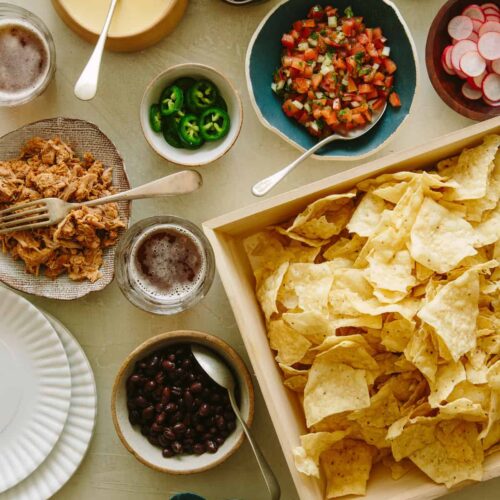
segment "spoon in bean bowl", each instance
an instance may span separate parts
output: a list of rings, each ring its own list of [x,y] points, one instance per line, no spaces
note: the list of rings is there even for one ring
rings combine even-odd
[[[216,354],[210,350],[198,344],[192,344],[191,349],[195,358],[207,375],[220,386],[226,389],[228,392],[230,403],[237,417],[250,444],[256,458],[270,495],[271,500],[279,500],[281,494],[279,484],[276,478],[259,447],[252,437],[250,431],[240,413],[235,396],[235,380],[231,371],[225,362]]]
[[[373,128],[381,119],[387,107],[386,101],[383,107],[374,112],[372,117],[372,121],[367,123],[364,127],[352,129],[343,134],[336,133],[326,137],[305,152],[291,163],[277,172],[257,182],[252,189],[252,193],[256,196],[260,197],[265,195],[272,189],[301,163],[310,156],[325,146],[336,140],[347,141],[359,138]]]

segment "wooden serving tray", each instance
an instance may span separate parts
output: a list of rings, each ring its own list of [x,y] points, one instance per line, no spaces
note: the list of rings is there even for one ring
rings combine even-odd
[[[118,21],[112,21],[106,44],[108,50],[119,52],[129,52],[142,50],[158,42],[172,31],[180,22],[187,7],[188,0],[157,0],[149,5],[149,12],[156,6],[152,5],[158,2],[159,8],[153,12],[146,13],[148,22],[143,21],[137,29],[131,28],[124,30],[117,27]],[[51,0],[54,8],[64,22],[75,32],[90,43],[96,43],[106,16],[109,3],[102,0]],[[114,16],[121,15],[125,17],[129,6],[118,2]],[[92,19],[87,15],[92,12]],[[140,0],[132,0],[140,4]]]
[[[433,166],[440,160],[459,153],[464,148],[479,144],[483,136],[489,133],[500,133],[500,116],[443,136],[423,145],[395,153],[294,190],[205,222],[203,228],[214,249],[218,269],[237,322],[294,482],[301,500],[322,500],[323,487],[319,480],[302,475],[296,470],[292,454],[293,448],[299,445],[299,436],[306,432],[303,410],[295,394],[283,385],[281,374],[268,343],[263,315],[255,296],[253,275],[241,241],[248,235],[270,225],[280,223],[301,211],[310,202],[329,194],[347,191],[363,179],[384,173],[389,173],[404,170],[415,170]],[[444,486],[436,484],[418,470],[408,473],[397,481],[392,480],[387,470],[381,467],[374,467],[368,484],[367,499],[386,500],[418,500],[434,498],[447,494],[449,490]],[[483,481],[500,475],[500,452],[485,459]]]

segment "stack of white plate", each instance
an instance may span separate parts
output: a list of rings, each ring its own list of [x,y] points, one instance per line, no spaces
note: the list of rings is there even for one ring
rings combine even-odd
[[[82,349],[69,331],[53,317],[40,311],[26,300],[0,285],[0,500],[47,500],[67,482],[79,466],[88,448],[94,429],[96,413],[96,387],[91,367]]]

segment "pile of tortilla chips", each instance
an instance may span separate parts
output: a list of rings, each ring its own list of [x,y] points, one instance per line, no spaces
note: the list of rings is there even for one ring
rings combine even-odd
[[[325,498],[365,493],[371,467],[380,462],[389,468],[395,480],[416,466],[435,481],[450,487],[464,480],[481,480],[484,457],[500,449],[500,152],[500,136],[487,136],[481,145],[439,163],[433,172],[400,172],[362,181],[349,193],[331,195],[314,202],[290,222],[255,234],[243,242],[256,278],[257,295],[266,319],[270,345],[282,370],[285,385],[297,394],[303,405],[308,432],[294,452],[297,469],[305,474],[326,479]]]

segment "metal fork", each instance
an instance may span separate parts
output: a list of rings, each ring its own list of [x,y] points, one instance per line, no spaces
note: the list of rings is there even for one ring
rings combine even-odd
[[[185,170],[146,184],[130,190],[101,198],[80,203],[69,203],[57,198],[48,198],[15,205],[0,211],[0,234],[46,227],[56,224],[65,218],[70,211],[85,206],[94,206],[114,202],[174,195],[190,193],[200,188],[202,184],[202,177],[197,171]]]

